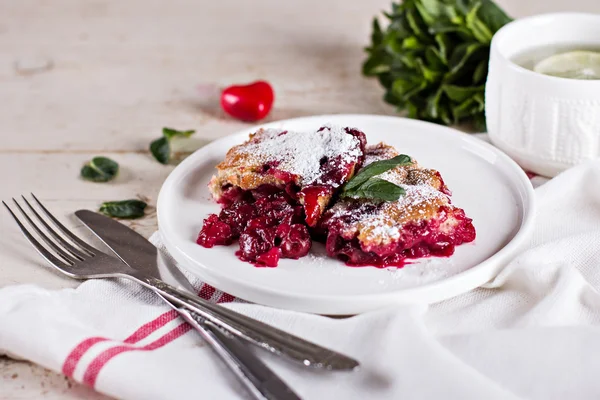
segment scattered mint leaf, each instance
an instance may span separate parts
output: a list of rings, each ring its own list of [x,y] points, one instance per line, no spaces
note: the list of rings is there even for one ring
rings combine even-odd
[[[390,159],[382,160],[374,162],[361,169],[354,177],[347,182],[344,188],[344,191],[350,191],[359,187],[372,178],[398,166],[411,164],[412,160],[409,156],[402,154]]]
[[[119,168],[118,163],[106,157],[95,157],[82,167],[80,174],[83,179],[95,182],[106,182],[112,180],[117,176]]]
[[[181,131],[174,129],[166,127],[164,127],[162,131],[163,132],[163,136],[169,140],[170,140],[175,137],[189,137],[196,132],[194,131],[196,130],[191,130]]]
[[[155,159],[162,164],[168,164],[170,157],[171,150],[169,142],[166,137],[162,137],[150,143],[150,150]]]
[[[164,127],[162,131],[164,137],[154,140],[150,145],[150,150],[152,154],[156,160],[163,164],[168,164],[171,157],[171,150],[170,141],[173,139],[178,137],[187,138],[194,134],[196,130],[190,130],[180,131],[172,128]]]
[[[98,211],[110,217],[126,219],[135,219],[144,216],[144,211],[148,204],[140,200],[124,200],[122,201],[115,201],[103,202]]]
[[[352,191],[343,193],[346,197],[363,198],[387,201],[395,201],[405,194],[405,190],[401,187],[384,179],[376,178],[371,178]]]

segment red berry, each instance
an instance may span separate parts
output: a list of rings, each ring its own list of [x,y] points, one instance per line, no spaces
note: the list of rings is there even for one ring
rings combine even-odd
[[[260,254],[256,257],[256,262],[257,266],[264,266],[274,268],[272,267],[277,267],[278,261],[280,257],[281,253],[280,248],[274,247],[268,251],[264,253]]]
[[[204,224],[200,233],[199,234],[196,242],[204,247],[210,248],[216,245],[229,245],[232,241],[233,237],[231,227],[225,223],[219,220],[218,216],[216,214],[212,214],[204,220]]]
[[[282,240],[280,248],[281,248],[281,253],[283,257],[297,259],[306,255],[310,251],[311,245],[311,239],[307,227],[301,224],[295,224],[287,229],[288,233]],[[284,223],[278,227],[285,226]]]
[[[257,81],[247,85],[235,85],[227,87],[221,94],[221,106],[225,112],[235,118],[248,122],[257,121],[266,117],[271,110],[274,100],[274,93],[270,84],[264,81]]]

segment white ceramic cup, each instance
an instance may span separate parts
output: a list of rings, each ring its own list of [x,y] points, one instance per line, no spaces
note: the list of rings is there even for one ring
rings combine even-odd
[[[523,18],[507,24],[496,33],[491,43],[490,62],[485,94],[487,126],[491,141],[519,163],[524,169],[546,176],[553,176],[564,170],[585,160],[600,157],[600,80],[579,80],[553,77],[537,73],[516,64],[512,61],[514,57],[528,50],[548,46],[596,46],[600,49],[600,15],[579,13],[556,13]]]

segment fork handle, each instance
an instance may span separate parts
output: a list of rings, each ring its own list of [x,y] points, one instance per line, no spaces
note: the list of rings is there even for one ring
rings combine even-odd
[[[252,398],[256,400],[300,400],[300,397],[275,374],[255,355],[249,350],[247,346],[238,340],[225,334],[212,324],[195,317],[188,309],[172,305],[178,312],[180,316],[194,328],[211,347],[221,360],[226,364],[248,391]],[[167,303],[172,304],[166,299]]]
[[[180,290],[154,277],[136,271],[122,276],[136,281],[147,287],[156,291],[170,300],[196,313],[202,318],[223,329],[233,335],[256,345],[261,348],[308,366],[333,370],[353,370],[358,367],[359,363],[353,359],[305,340],[229,309],[214,304]]]

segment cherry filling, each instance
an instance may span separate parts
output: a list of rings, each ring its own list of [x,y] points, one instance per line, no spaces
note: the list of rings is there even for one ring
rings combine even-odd
[[[437,217],[431,220],[408,224],[403,226],[400,238],[396,241],[385,245],[371,246],[366,247],[355,237],[346,237],[343,233],[344,221],[332,221],[329,226],[326,242],[326,248],[328,255],[338,258],[350,266],[372,266],[383,268],[391,266],[400,267],[404,266],[407,259],[421,258],[432,256],[438,256],[447,257],[453,254],[456,246],[465,243],[473,241],[475,237],[475,230],[470,219],[466,217],[462,209],[450,209],[443,207]],[[445,226],[447,221],[452,223],[452,227]]]
[[[316,225],[323,211],[322,207],[327,205],[326,204],[322,206],[319,202],[319,199],[325,196],[331,196],[333,191],[331,187],[322,186],[314,185],[316,186],[311,186],[304,189],[300,192],[303,200],[306,217],[306,223],[311,227]],[[331,197],[325,197],[328,199]]]
[[[297,184],[298,180],[296,175],[279,169],[280,162],[272,161],[263,165],[259,173],[272,176],[282,183],[281,186],[264,185],[252,190],[245,190],[232,186],[223,187],[218,202],[224,207],[219,215],[213,214],[206,218],[197,239],[197,243],[205,247],[212,247],[216,245],[229,245],[239,238],[239,249],[235,254],[242,260],[251,262],[258,266],[276,267],[280,258],[289,258],[296,259],[306,255],[311,248],[311,239],[307,226],[316,227],[336,188],[340,187],[363,164],[366,139],[364,133],[356,129],[345,128],[346,133],[355,137],[358,141],[361,156],[350,159],[346,155],[324,156],[319,160],[319,176],[301,189]],[[286,135],[286,130],[278,135]],[[323,126],[320,130],[329,129]]]
[[[219,215],[212,214],[207,217],[197,239],[197,243],[208,248],[218,245],[229,245],[238,238],[240,247],[236,254],[240,259],[253,263],[257,266],[276,267],[280,258],[291,258],[296,259],[306,255],[309,251],[311,246],[311,239],[307,228],[304,224],[304,213],[302,208],[287,192],[272,186],[264,185],[254,190],[246,191],[235,188],[229,188],[224,191],[221,202],[224,206]]]

